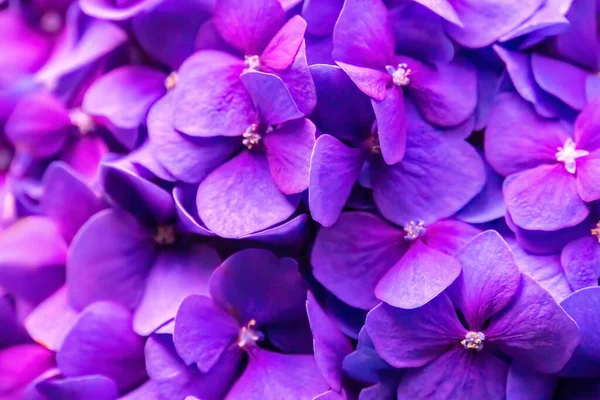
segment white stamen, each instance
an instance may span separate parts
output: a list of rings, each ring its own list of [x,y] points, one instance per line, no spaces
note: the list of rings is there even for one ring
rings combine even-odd
[[[585,150],[577,150],[576,145],[572,138],[568,138],[565,142],[563,146],[558,148],[556,154],[556,160],[565,164],[565,168],[570,174],[575,174],[576,170],[576,159],[590,155],[589,152]]]
[[[245,56],[244,59],[245,70],[259,70],[260,66],[260,59],[258,55],[254,55],[250,56]]]
[[[412,241],[426,234],[426,229],[422,221],[417,222],[411,221],[403,227],[406,234],[403,238],[408,241]]]
[[[409,84],[410,80],[409,75],[413,72],[408,67],[406,63],[399,63],[396,69],[390,65],[385,67],[387,72],[391,75],[393,79],[393,83],[397,86],[405,86]]]
[[[86,134],[93,131],[95,128],[95,123],[92,117],[83,111],[79,108],[76,108],[69,111],[69,116],[72,124],[78,128],[81,134]]]
[[[485,335],[481,332],[476,332],[470,331],[465,335],[465,339],[460,342],[466,350],[474,350],[478,351],[478,352],[482,350],[484,346],[483,342],[485,339]]]
[[[238,341],[237,343],[240,348],[244,348],[250,345],[254,345],[258,341],[264,340],[264,335],[260,331],[253,329],[256,325],[256,321],[253,319],[248,322],[247,326],[241,328],[238,337]]]
[[[252,124],[242,135],[243,139],[242,143],[250,150],[255,146],[259,144],[262,138],[262,137],[258,132],[258,124]]]

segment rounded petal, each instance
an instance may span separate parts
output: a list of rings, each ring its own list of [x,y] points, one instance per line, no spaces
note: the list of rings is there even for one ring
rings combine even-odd
[[[410,309],[402,309],[393,307],[384,303],[376,307],[367,315],[366,326],[367,331],[378,353],[383,359],[396,368],[411,368],[423,366],[439,357],[450,347],[454,344],[458,345],[465,330],[460,323],[451,301],[446,294],[442,294],[420,308]]]
[[[279,400],[286,397],[301,400],[311,400],[319,394],[328,389],[328,385],[321,375],[312,355],[289,355],[277,353],[257,348],[250,357],[249,363],[241,377],[235,383],[225,398],[227,400],[259,398],[263,400]]]
[[[271,39],[285,23],[285,15],[279,0],[259,0],[250,2],[243,0],[223,0],[217,2],[213,18],[216,28],[225,41],[247,55],[260,55]]]
[[[598,285],[598,280],[600,277],[600,248],[597,237],[592,236],[587,236],[569,242],[563,249],[560,256],[560,261],[567,279],[571,287],[576,291],[583,288]]]
[[[557,386],[558,380],[556,377],[549,375],[521,366],[517,363],[512,363],[508,371],[507,384],[507,400],[532,399],[547,400],[552,399]]]
[[[288,195],[299,193],[308,188],[309,182],[309,175],[310,157],[315,141],[315,133],[316,129],[313,123],[309,119],[302,119],[291,121],[279,127],[266,135],[263,140],[266,156],[271,174],[273,180],[281,192]]]
[[[413,131],[409,128],[406,152],[404,158],[400,163],[390,166],[384,166],[381,162],[377,164],[372,183],[374,200],[380,212],[388,219],[397,224],[404,225],[411,221],[422,221],[427,225],[439,219],[450,217],[470,201],[482,188],[485,182],[485,173],[483,163],[476,150],[464,141],[445,138],[438,132],[425,130],[419,132]]]
[[[384,3],[380,0],[350,0],[345,2],[333,32],[333,40],[334,44],[333,55],[334,60],[356,66],[382,70],[386,65],[391,64],[394,51],[394,39],[391,21]]]
[[[503,309],[511,300],[517,291],[521,277],[513,253],[497,231],[488,230],[480,234],[464,246],[456,255],[462,266],[462,272],[450,292],[455,304],[464,314],[471,330],[477,331],[482,329],[487,320]]]
[[[317,234],[311,256],[314,277],[337,297],[351,306],[369,310],[378,303],[374,293],[375,287],[383,275],[400,260],[406,250],[406,244],[403,231],[389,224],[378,216],[364,212],[348,212],[342,214],[336,223],[330,227],[322,227]]]
[[[91,216],[104,208],[103,202],[82,179],[65,164],[61,162],[54,162],[47,169],[44,175],[42,184],[44,188],[44,192],[40,201],[40,205],[42,212],[56,223],[66,241],[71,242],[76,233]]]
[[[460,263],[454,258],[429,247],[416,240],[409,248],[400,261],[393,266],[379,281],[375,289],[375,294],[377,298],[392,306],[407,309],[417,308],[427,303],[447,288],[459,276],[461,269]]]
[[[213,170],[225,161],[241,148],[241,140],[236,137],[196,137],[184,135],[173,128],[172,122],[173,118],[174,96],[170,93],[157,102],[150,110],[147,121],[149,138],[154,150],[153,154],[162,166],[178,180],[187,183],[196,183],[201,181]]]
[[[367,155],[363,150],[348,147],[333,136],[327,135],[321,135],[315,142],[310,161],[309,194],[309,205],[313,218],[324,226],[332,226],[337,220],[344,207],[359,176]]]
[[[557,148],[563,146],[567,135],[559,122],[545,119],[537,115],[531,106],[516,94],[503,94],[498,96],[489,119],[485,137],[485,152],[487,160],[498,173],[505,176],[532,168],[543,163],[555,162]],[[541,136],[539,132],[545,132]]]
[[[124,66],[113,70],[102,76],[92,84],[85,94],[82,105],[83,110],[112,131],[118,141],[127,148],[132,148],[136,145],[138,138],[138,128],[145,123],[147,114],[152,104],[166,93],[164,81],[167,76],[164,72],[143,66]]]
[[[224,310],[228,310],[243,325],[254,319],[258,328],[266,325],[290,322],[294,322],[305,317],[305,308],[306,286],[298,270],[298,265],[296,261],[290,258],[279,258],[269,250],[255,249],[248,249],[236,253],[228,258],[216,269],[211,278],[210,285],[210,293],[212,297]]]
[[[47,218],[35,216],[25,218],[18,221],[5,230],[0,232],[0,286],[8,292],[18,296],[36,305],[61,286],[65,277],[64,267],[67,255],[67,245],[61,235],[57,225]],[[32,251],[32,243],[35,243],[35,251]]]
[[[304,35],[307,25],[306,21],[300,16],[296,15],[287,21],[283,26],[270,41],[260,56],[261,63],[270,68],[277,70],[283,70],[289,67],[292,63],[304,39]]]
[[[82,228],[73,240],[67,263],[67,282],[70,300],[75,307],[80,309],[97,301],[110,300],[130,308],[135,308],[141,300],[146,280],[155,257],[156,245],[149,231],[128,214],[112,210],[104,210],[92,217]]]
[[[466,395],[478,399],[501,400],[505,399],[508,364],[504,361],[485,351],[473,356],[459,345],[451,349],[429,364],[422,368],[410,370],[403,376],[398,387],[398,399],[429,399],[438,397],[443,399],[460,398]]]
[[[174,91],[174,102],[173,127],[177,130],[190,136],[204,137],[221,136],[241,136],[250,125],[257,122],[258,118],[250,97],[239,78],[244,68],[243,60],[223,52],[211,50],[203,50],[195,53],[184,62],[178,73],[179,79]]]
[[[528,367],[544,373],[554,373],[559,371],[570,358],[580,341],[579,328],[575,322],[556,302],[549,293],[530,277],[523,274],[518,291],[509,305],[499,314],[492,319],[489,328],[485,331],[486,339],[493,343],[494,347],[511,357],[516,361]]]
[[[600,315],[598,312],[600,304],[600,288],[594,287],[584,289],[577,291],[567,298],[561,303],[561,307],[573,318],[579,327],[581,340],[573,355],[560,373],[561,376],[576,377],[597,377],[600,371],[600,337],[598,333],[600,326]]]
[[[449,127],[457,125],[468,119],[475,111],[477,104],[477,72],[474,66],[469,61],[462,57],[457,57],[449,63],[440,63],[433,67],[408,57],[399,57],[398,62],[406,63],[409,69],[411,69],[410,82],[406,87],[419,111],[428,122],[443,127]]]
[[[386,90],[386,96],[382,101],[372,100],[373,109],[377,120],[378,134],[382,156],[387,164],[392,165],[401,161],[404,156],[406,145],[407,124],[406,119],[407,117],[405,113],[403,92],[395,87],[391,87]]]
[[[117,385],[120,390],[128,390],[143,382],[147,376],[144,363],[144,339],[133,332],[131,314],[125,309],[113,303],[105,302],[99,302],[84,309],[77,322],[66,337],[57,353],[57,365],[65,377],[73,377],[94,374],[104,375],[112,379]]]
[[[180,306],[175,319],[175,325],[173,338],[175,347],[178,353],[188,366],[195,362],[201,372],[206,373],[217,364],[221,356],[227,351],[241,351],[235,342],[239,333],[240,326],[234,318],[222,309],[210,298],[198,295],[192,295],[185,298]]]
[[[300,199],[297,195],[287,196],[278,189],[270,173],[267,159],[264,154],[244,150],[234,158],[225,163],[208,175],[198,188],[197,199],[197,207],[200,218],[210,230],[222,237],[235,238],[259,231],[286,220],[296,209]]]
[[[69,138],[71,122],[67,110],[60,100],[52,95],[41,92],[25,97],[17,103],[12,113],[6,122],[5,130],[7,139],[13,144],[17,151],[27,153],[34,157],[44,158],[55,155],[65,144]]]
[[[215,249],[205,245],[195,245],[187,247],[163,251],[158,253],[147,279],[144,295],[134,314],[133,325],[135,331],[142,336],[147,336],[169,320],[173,319],[182,300],[191,294],[208,295],[208,284],[211,272],[222,262]]]
[[[577,189],[577,181],[573,175],[566,171],[563,164],[542,165],[511,176],[505,180],[503,190],[507,209],[516,225],[528,230],[552,231],[577,225],[587,217],[589,213],[588,207],[581,198]]]

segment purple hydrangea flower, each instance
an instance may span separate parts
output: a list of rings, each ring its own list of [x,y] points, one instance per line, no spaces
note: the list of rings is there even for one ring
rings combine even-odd
[[[422,307],[410,310],[395,308],[385,304],[379,305],[368,314],[366,323],[367,331],[382,358],[397,368],[411,368],[401,377],[397,395],[418,398],[431,396],[460,397],[465,395],[493,399],[503,399],[506,395],[506,381],[510,361],[544,373],[554,373],[562,369],[579,343],[579,327],[544,289],[531,278],[520,273],[509,248],[496,231],[486,231],[472,240],[456,254],[462,268],[461,275],[449,289]]]
[[[315,278],[341,300],[352,306],[367,309],[372,308],[381,300],[393,305],[405,308],[414,308],[425,304],[449,286],[460,273],[460,265],[452,256],[461,246],[478,233],[477,229],[460,221],[443,220],[427,225],[414,221],[408,223],[402,228],[391,224],[376,215],[364,212],[344,212],[336,224],[328,228],[321,228],[317,235],[311,257]]]
[[[278,259],[275,255],[265,250],[250,249],[237,253],[229,258],[213,273],[210,283],[211,298],[198,295],[189,296],[182,302],[175,319],[174,340],[175,348],[187,365],[195,364],[200,372],[210,374],[213,368],[223,372],[209,384],[216,388],[226,389],[231,386],[224,398],[228,399],[260,397],[266,399],[278,399],[284,396],[309,399],[326,390],[328,385],[323,378],[312,355],[302,354],[310,344],[310,336],[303,327],[307,327],[306,312],[304,308],[306,289],[294,260],[287,258]],[[223,393],[205,393],[204,398],[223,398]],[[248,363],[240,377],[236,377],[245,359]],[[283,353],[261,347],[267,345]]]
[[[504,195],[507,209],[514,224],[528,230],[552,231],[575,226],[584,220],[590,213],[588,203],[600,199],[600,189],[596,183],[598,151],[597,129],[599,125],[597,120],[596,103],[589,104],[578,117],[575,123],[573,136],[557,121],[544,119],[538,116],[525,101],[514,94],[503,94],[498,97],[486,132],[485,143],[486,156],[489,162],[496,171],[507,178],[504,183]],[[538,133],[545,132],[543,136]]]

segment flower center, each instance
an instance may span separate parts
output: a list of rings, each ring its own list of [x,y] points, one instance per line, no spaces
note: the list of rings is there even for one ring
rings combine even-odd
[[[78,128],[81,134],[86,134],[92,132],[95,128],[95,123],[92,117],[83,111],[79,108],[74,108],[69,111],[69,117],[73,125]]]
[[[170,245],[175,243],[177,237],[174,225],[164,225],[158,227],[155,235],[153,238],[158,244],[163,245]]]
[[[258,132],[258,124],[252,124],[242,135],[243,139],[242,144],[250,150],[259,144],[262,138],[262,137]]]
[[[478,352],[482,350],[484,346],[483,342],[485,339],[485,335],[481,332],[476,332],[470,331],[465,335],[465,339],[460,342],[466,350],[474,350],[478,351]]]
[[[402,87],[409,84],[410,80],[409,75],[413,72],[408,67],[406,63],[400,63],[396,68],[390,65],[385,67],[386,71],[392,76],[394,85]]]
[[[167,77],[164,82],[165,87],[168,91],[174,88],[178,82],[178,75],[176,71],[172,71]]]
[[[591,234],[597,238],[599,243],[600,243],[600,222],[598,222],[595,228],[591,229]]]
[[[256,321],[253,319],[248,322],[248,324],[241,328],[238,337],[238,341],[237,343],[240,348],[245,348],[250,345],[254,345],[255,343],[264,339],[264,335],[259,331],[254,328],[256,325]]]
[[[403,227],[406,234],[403,238],[407,241],[413,241],[418,238],[426,234],[426,229],[422,221],[417,222],[411,221]]]
[[[250,56],[245,56],[244,59],[245,70],[259,70],[260,66],[260,59],[258,55],[254,55]]]
[[[568,138],[565,142],[563,146],[558,148],[556,154],[556,160],[565,164],[565,168],[570,174],[575,174],[576,170],[576,159],[589,155],[589,152],[585,150],[577,150],[575,143],[572,138]]]

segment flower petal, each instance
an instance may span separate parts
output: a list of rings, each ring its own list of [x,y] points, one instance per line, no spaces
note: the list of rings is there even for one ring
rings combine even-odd
[[[138,334],[146,336],[153,332],[162,325],[175,317],[179,303],[190,294],[208,295],[208,284],[211,273],[219,265],[221,260],[215,249],[204,245],[196,245],[188,247],[159,252],[147,279],[144,295],[134,314],[133,327]]]
[[[189,57],[183,64],[179,71],[179,79],[174,91],[174,102],[173,127],[177,130],[190,136],[204,137],[221,136],[240,136],[249,126],[257,121],[257,116],[250,97],[239,78],[244,68],[243,62],[238,58],[221,51],[207,50],[202,50]]]
[[[65,377],[73,377],[94,374],[104,375],[112,379],[120,390],[125,391],[143,382],[147,376],[144,361],[144,342],[143,338],[135,334],[131,328],[132,321],[131,314],[125,309],[113,303],[105,302],[99,302],[85,309],[76,323],[64,340],[56,355],[57,365]]]
[[[366,328],[378,354],[386,361],[396,368],[412,368],[422,366],[436,359],[454,345],[459,345],[464,332],[449,297],[445,294],[442,294],[421,307],[413,309],[402,309],[393,307],[384,303],[376,307],[367,315]]]
[[[92,217],[82,228],[73,240],[67,262],[67,285],[71,302],[76,308],[80,309],[97,301],[110,300],[130,308],[135,308],[141,300],[146,280],[155,257],[155,244],[148,229],[140,224],[130,215],[114,210],[104,210]]]
[[[353,187],[359,176],[367,155],[362,149],[356,149],[348,147],[333,136],[327,135],[321,135],[315,143],[310,162],[309,195],[309,203],[312,216],[318,222],[325,226],[332,226],[337,220],[349,197]]]
[[[566,363],[579,343],[579,330],[577,324],[573,320],[540,285],[527,275],[522,275],[520,286],[511,303],[499,314],[492,318],[490,325],[486,332],[486,339],[502,352],[508,355],[518,362],[528,367],[544,373],[554,373],[559,371]]]
[[[550,231],[577,225],[588,216],[589,210],[577,191],[577,181],[573,175],[566,171],[563,164],[542,165],[511,176],[505,180],[503,189],[506,205],[514,223],[523,229]]]
[[[488,230],[478,235],[461,249],[456,255],[462,266],[462,272],[450,290],[450,294],[456,306],[464,315],[471,331],[481,331],[487,320],[506,307],[517,292],[521,276],[512,252],[506,243],[496,231]]]
[[[383,275],[400,260],[406,250],[406,243],[403,231],[389,224],[378,216],[364,212],[348,212],[342,214],[336,223],[328,228],[322,227],[317,234],[311,256],[314,277],[337,297],[351,306],[365,309],[369,309],[379,303],[374,294],[375,287]]]
[[[447,288],[459,276],[461,269],[459,262],[454,258],[429,247],[417,240],[411,245],[406,253],[379,281],[375,289],[375,294],[377,298],[392,306],[407,309],[417,308],[427,303]]]
[[[211,299],[205,296],[197,295],[190,295],[183,300],[176,315],[173,339],[177,352],[188,365],[195,363],[201,372],[205,373],[209,371],[216,365],[223,354],[230,351],[241,351],[235,342],[240,329],[240,326],[234,318],[222,309]]]
[[[286,194],[292,194],[299,193],[308,188],[309,180],[309,175],[310,157],[315,141],[315,133],[316,129],[314,125],[310,120],[302,118],[302,119],[291,121],[282,125],[266,135],[263,141],[267,159],[272,178],[279,189]]]
[[[272,69],[281,70],[288,68],[292,63],[302,43],[307,25],[306,21],[300,16],[296,15],[286,22],[282,27],[269,42],[265,49],[260,56],[261,63]]]
[[[247,55],[259,55],[284,24],[285,20],[284,10],[278,0],[259,0],[250,2],[243,0],[221,0],[216,5],[213,18],[216,28],[225,41]]]
[[[287,196],[278,189],[270,173],[267,159],[264,154],[245,150],[210,173],[198,188],[197,205],[199,216],[209,229],[220,236],[232,238],[239,237],[262,230],[285,220],[293,214],[299,202],[299,195]]]
[[[384,99],[380,101],[376,100],[372,100],[372,104],[377,121],[378,131],[378,135],[380,143],[382,156],[387,164],[392,165],[402,160],[406,147],[406,134],[407,127],[406,116],[404,108],[404,99],[403,92],[394,86],[386,90],[386,94]]]
[[[312,355],[286,355],[256,348],[250,357],[249,363],[241,377],[235,383],[224,400],[246,399],[259,398],[263,400],[280,400],[286,397],[296,399],[309,400],[328,389],[328,385],[321,375]]]
[[[279,258],[268,250],[256,249],[247,249],[234,254],[224,261],[213,273],[210,283],[210,293],[215,302],[236,317],[240,324],[245,325],[254,318],[258,327],[279,323],[294,322],[306,317],[305,306],[306,286],[298,270],[298,264],[291,258]]]
[[[560,256],[560,261],[567,279],[574,291],[587,287],[593,286],[597,286],[600,275],[600,246],[596,237],[591,236],[587,236],[572,241],[564,247]]]
[[[472,355],[461,346],[457,346],[446,352],[434,361],[422,368],[410,370],[403,376],[398,387],[398,398],[415,399],[425,399],[438,397],[443,399],[458,398],[466,396],[479,399],[500,400],[505,398],[508,363],[494,356],[488,352],[484,352]]]

